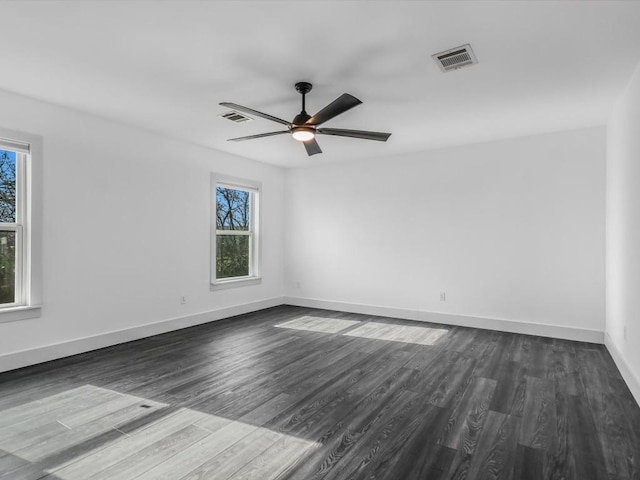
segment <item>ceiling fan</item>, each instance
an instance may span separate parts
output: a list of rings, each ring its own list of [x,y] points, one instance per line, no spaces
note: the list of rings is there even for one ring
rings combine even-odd
[[[273,121],[287,126],[287,130],[259,134],[229,139],[228,141],[241,141],[283,134],[291,134],[293,138],[303,143],[309,156],[322,152],[315,138],[317,134],[338,136],[380,141],[386,141],[391,134],[387,133],[357,130],[329,128],[318,128],[322,124],[331,119],[362,103],[359,99],[349,94],[345,93],[329,104],[312,117],[305,110],[305,95],[312,90],[312,84],[307,82],[299,82],[294,85],[296,89],[302,96],[302,110],[291,122],[230,102],[221,102],[219,105]]]

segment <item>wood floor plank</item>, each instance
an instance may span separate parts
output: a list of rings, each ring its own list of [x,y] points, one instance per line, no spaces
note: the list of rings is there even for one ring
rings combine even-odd
[[[298,427],[293,433],[312,433],[312,437],[318,438],[317,442],[323,447],[310,455],[301,466],[296,469],[290,478],[303,479],[316,477],[321,478],[341,460],[345,455],[351,449],[373,429],[375,431],[383,425],[386,418],[393,415],[398,407],[420,396],[404,388],[405,382],[414,374],[414,370],[400,369],[363,398],[353,409],[341,409],[338,414],[329,415],[323,410],[319,411]],[[327,422],[319,422],[326,417],[330,418],[331,426],[327,429]]]
[[[359,448],[353,451],[353,460],[328,475],[326,478],[344,478],[354,480],[360,478],[415,478],[428,473],[434,466],[434,457],[421,458],[418,452],[437,448],[437,435],[433,430],[440,430],[450,414],[449,410],[438,407],[417,397],[414,402],[408,402],[396,411],[395,415],[387,420],[386,424],[382,430],[363,443],[368,449]]]
[[[475,378],[468,387],[461,401],[456,405],[449,418],[439,441],[440,444],[455,450],[462,451],[466,454],[473,454],[479,434],[483,427],[497,382],[491,379],[481,378]]]
[[[190,464],[184,461],[176,468],[172,461],[171,477],[164,472],[163,476],[158,477],[154,475],[142,480],[160,479],[169,480],[204,480],[212,478],[224,479],[232,476],[255,458],[266,450],[282,437],[280,434],[264,429],[257,429],[236,442],[231,444],[219,453],[213,455],[189,458]],[[191,468],[196,464],[196,468]]]
[[[440,350],[437,355],[430,360],[430,364],[427,368],[417,369],[419,373],[414,384],[409,388],[414,392],[431,397],[441,383],[447,381],[458,362],[464,362],[467,366],[472,360],[457,352],[452,352]]]
[[[59,475],[72,480],[81,480],[90,476],[89,472],[97,473],[106,470],[120,462],[126,457],[141,451],[153,443],[158,442],[192,425],[204,416],[198,412],[187,410],[181,410],[153,423],[146,428],[138,431],[129,436],[123,437],[98,451],[88,452],[84,457],[75,459],[67,466],[63,468],[50,469]],[[199,431],[206,431],[202,427]],[[212,433],[207,430],[207,434]]]
[[[572,451],[572,447],[569,435],[569,411],[571,407],[569,403],[569,396],[565,394],[562,390],[556,388],[555,402],[556,414],[556,429],[555,447],[553,450],[546,452],[544,464],[544,476],[545,480],[554,480],[573,479],[577,480],[576,475],[576,468]]]
[[[542,450],[519,444],[516,449],[515,468],[514,478],[520,480],[539,480],[543,479],[544,472],[543,468],[544,464],[544,458],[545,452]]]
[[[85,478],[89,478],[93,480],[109,480],[117,478],[124,478],[133,479],[145,472],[153,468],[202,439],[210,435],[209,432],[194,425],[189,425],[174,433],[169,434],[164,438],[148,445],[147,447],[135,453],[128,456],[112,466],[98,473]]]
[[[0,480],[38,480],[46,478],[49,475],[38,465],[29,463],[22,466],[16,469],[8,471],[0,471]]]
[[[613,378],[608,382],[613,391],[605,389],[600,392],[602,401],[605,406],[605,410],[600,419],[604,426],[605,436],[601,440],[603,450],[607,450],[613,454],[616,474],[620,479],[640,479],[640,455],[636,452],[640,451],[640,422],[636,419],[634,413],[636,404],[630,393],[626,384],[620,379]],[[594,413],[597,419],[599,413]]]
[[[359,350],[349,352],[350,347],[334,355],[330,355],[318,360],[303,370],[299,370],[294,374],[288,377],[283,384],[283,389],[291,395],[296,396],[307,394],[315,389],[331,380],[333,377],[338,376],[347,371],[357,369],[359,365],[369,357],[367,353]],[[290,368],[296,368],[296,365]]]
[[[312,442],[305,441],[292,436],[280,435],[280,438],[269,447],[253,458],[240,469],[234,473],[225,477],[220,471],[215,474],[222,480],[275,480],[279,478],[295,467],[300,460],[305,458],[307,454],[318,447]]]
[[[349,328],[360,324],[360,322],[354,320],[336,319],[328,319],[320,317],[304,316],[274,326],[278,328],[287,328],[301,330],[313,331],[323,333],[339,333]]]
[[[277,383],[281,385],[281,389],[295,396],[299,391],[310,392],[327,383],[335,383],[335,378],[340,376],[345,371],[357,368],[358,364],[364,359],[364,353],[351,350],[348,348],[337,351],[323,359],[318,357],[313,365],[308,365],[305,360],[294,364],[295,366],[288,365],[283,369],[278,369],[274,375],[265,375],[255,382],[249,382],[245,385],[237,387],[230,395],[226,395],[224,406],[210,409],[211,413],[223,415],[241,416],[274,396],[278,392],[270,389],[270,386]],[[308,368],[297,368],[307,364]]]
[[[581,396],[569,396],[568,422],[569,432],[569,439],[576,468],[576,472],[577,478],[586,480],[591,479],[602,479],[608,477],[606,466],[604,460],[604,455],[601,449],[598,433],[593,417],[586,398]]]
[[[34,465],[26,460],[12,454],[3,450],[0,450],[0,479],[20,478],[20,476],[24,477],[26,472],[31,472],[32,477],[35,472],[41,475],[44,473],[38,466]],[[18,473],[22,471],[22,474]]]
[[[405,365],[407,368],[423,370],[421,369],[427,369],[431,363],[437,356],[440,352],[440,348],[433,346],[421,346],[414,357]]]
[[[474,379],[473,373],[475,369],[476,360],[468,357],[461,357],[456,364],[456,368],[449,369],[440,379],[440,380],[431,391],[429,400],[432,404],[443,407],[458,403],[469,385]]]
[[[127,408],[101,418],[95,421],[72,429],[68,429],[54,437],[47,438],[16,450],[16,454],[31,461],[43,462],[48,465],[46,458],[55,457],[58,452],[68,452],[74,459],[81,456],[82,448],[75,447],[101,438],[105,441],[101,447],[107,446],[109,438],[115,440],[127,435],[128,426],[144,416],[148,410],[132,405],[131,409]],[[151,422],[143,422],[144,425]],[[165,411],[164,416],[168,416]]]
[[[308,422],[313,418],[322,417],[324,422],[329,421],[338,421],[348,410],[349,406],[355,409],[355,404],[348,401],[361,399],[378,390],[382,384],[394,384],[396,379],[408,378],[413,374],[409,369],[398,368],[398,364],[391,363],[388,356],[384,356],[378,360],[366,363],[360,363],[355,369],[341,372],[336,376],[313,390],[297,404],[272,419],[267,425],[285,433],[304,431],[309,426]],[[317,421],[311,420],[312,425]]]
[[[426,424],[414,432],[414,438],[410,439],[402,449],[400,458],[395,464],[391,472],[387,474],[387,478],[401,478],[405,480],[442,480],[446,479],[456,453],[455,450],[434,443],[435,436]],[[444,417],[434,418],[434,425],[439,427]],[[385,478],[378,475],[378,472],[374,472],[375,478]]]
[[[521,416],[523,412],[526,387],[526,378],[527,368],[520,362],[508,361],[502,363],[496,374],[496,379],[497,383],[490,407],[493,411],[511,415]]]
[[[455,327],[451,332],[447,339],[448,340],[444,348],[451,352],[463,353],[468,351],[469,349],[478,344],[477,339],[482,336],[482,332],[472,329],[461,327]]]
[[[64,392],[50,399],[45,399],[35,402],[31,402],[9,409],[2,411],[2,415],[0,418],[0,428],[13,427],[23,422],[31,424],[38,421],[48,422],[53,417],[58,417],[68,415],[78,410],[91,407],[113,399],[122,397],[122,394],[88,386],[69,392]]]
[[[40,466],[45,472],[51,472],[64,467],[69,464],[86,455],[89,455],[125,438],[124,434],[114,429],[109,429],[98,434],[89,436],[87,435],[72,444],[68,444],[65,437],[65,442],[62,446],[58,444],[58,440],[61,436],[55,438],[55,440],[48,443],[48,448],[44,449],[47,455],[41,455],[35,459],[34,463]],[[23,454],[19,450],[17,454]],[[77,440],[76,436],[73,440]]]
[[[79,411],[78,415],[82,416],[85,411],[92,411],[91,418],[99,418],[106,415],[108,420],[118,419],[123,407],[133,405],[134,397],[117,394],[116,399],[111,401],[103,401],[112,397],[105,394],[104,389],[91,387],[92,390],[76,391],[77,396],[75,402],[66,402],[62,405],[58,404],[50,411],[43,414],[37,406],[33,409],[39,412],[30,420],[25,421],[21,420],[15,425],[6,426],[0,440],[0,444],[28,459],[35,459],[50,453],[52,444],[64,445],[67,440],[75,441],[73,435],[83,432],[85,436],[89,436],[101,433],[112,426],[111,424],[103,425],[99,428],[92,428],[98,425],[95,425],[86,430],[73,431],[71,426],[62,421],[75,409]],[[118,410],[114,409],[115,404],[110,402],[118,402]],[[104,408],[109,404],[112,408]],[[15,428],[10,434],[8,431]]]
[[[579,363],[575,351],[571,349],[565,349],[554,352],[552,368],[548,374],[549,377],[553,379],[556,390],[568,395],[586,395],[582,377],[579,371]]]
[[[266,429],[258,435],[259,427],[241,422],[231,422],[214,433],[208,436],[197,444],[192,445],[139,476],[137,480],[176,480],[184,478],[196,478],[209,479],[219,469],[224,468],[237,470],[243,466],[246,459],[243,452],[254,440],[259,447],[265,441],[269,446],[279,435]],[[237,454],[241,458],[235,458]]]
[[[555,392],[552,380],[526,376],[525,397],[520,434],[519,443],[524,446],[549,451],[554,449],[557,437],[557,428],[555,404]]]
[[[50,420],[46,422],[43,421],[37,422],[32,425],[27,425],[25,430],[14,431],[10,433],[5,431],[0,438],[0,448],[15,451],[46,440],[59,435],[68,431],[68,428],[57,422]]]
[[[56,420],[69,428],[73,428],[96,420],[106,415],[116,412],[132,405],[140,403],[140,398],[128,395],[123,396],[81,410],[77,412],[61,414],[56,415]]]
[[[527,375],[539,378],[545,378],[552,365],[552,356],[551,343],[544,341],[538,340],[533,343],[531,355],[526,363],[527,371]]]
[[[444,335],[448,333],[448,329],[437,329],[424,326],[414,326],[385,324],[377,322],[369,322],[361,326],[351,330],[343,335],[351,336],[409,343],[413,343],[421,345],[433,345]]]
[[[322,368],[322,351],[317,351],[310,355],[305,355],[304,351],[297,348],[288,354],[273,352],[273,358],[262,358],[257,367],[243,360],[239,365],[235,365],[232,369],[224,369],[220,372],[216,373],[222,367],[218,364],[213,373],[208,372],[199,376],[197,380],[192,380],[189,385],[183,384],[179,387],[173,387],[167,391],[167,398],[171,401],[186,403],[193,406],[203,402],[208,402],[213,396],[225,396],[231,391],[235,391],[241,388],[245,388],[254,381],[265,382],[271,374],[277,378],[284,375],[290,381],[295,381],[295,376],[303,375],[308,372],[304,365],[312,365],[316,367],[315,363],[319,363],[318,368]],[[329,345],[324,354],[328,362],[337,361],[343,356],[355,353],[339,345]],[[262,369],[267,362],[270,366],[269,371]],[[297,365],[299,369],[292,371],[292,365]],[[304,348],[305,342],[299,348]]]
[[[477,447],[469,466],[468,478],[479,478],[506,479],[514,478],[514,474],[516,458],[516,450],[520,424],[520,419],[516,416],[490,411],[487,416],[483,429],[478,440]]]

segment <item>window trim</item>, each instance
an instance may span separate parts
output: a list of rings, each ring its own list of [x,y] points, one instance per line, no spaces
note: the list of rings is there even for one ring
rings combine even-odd
[[[16,277],[16,284],[20,284],[21,296],[17,302],[0,307],[0,323],[40,317],[42,301],[42,146],[42,136],[12,130],[0,127],[0,143],[9,150],[15,151],[19,160],[17,164],[17,189],[18,215],[15,224],[4,224],[3,228],[16,229],[16,264],[21,263],[20,273]]]
[[[211,253],[210,289],[214,290],[261,284],[261,208],[262,184],[255,181],[228,176],[212,172],[211,177]],[[222,231],[218,232],[216,222],[216,209],[217,205],[216,190],[218,186],[247,191],[251,194],[250,210],[251,220],[251,227],[249,231]],[[250,239],[249,264],[250,274],[247,276],[216,279],[216,249],[217,235],[248,235]]]

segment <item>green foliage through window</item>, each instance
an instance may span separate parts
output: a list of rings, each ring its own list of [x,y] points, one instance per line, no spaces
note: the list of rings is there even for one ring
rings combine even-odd
[[[15,302],[15,262],[16,258],[15,243],[15,232],[11,231],[0,231],[0,304],[12,303]]]
[[[221,279],[245,276],[249,276],[249,236],[245,235],[218,235],[216,243],[216,277]]]

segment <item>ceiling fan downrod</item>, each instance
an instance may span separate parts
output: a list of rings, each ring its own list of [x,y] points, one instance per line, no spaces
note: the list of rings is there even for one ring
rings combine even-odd
[[[302,96],[302,112],[300,113],[305,113],[306,115],[306,94],[310,92],[312,89],[312,84],[308,82],[299,82],[295,84],[295,88]]]

